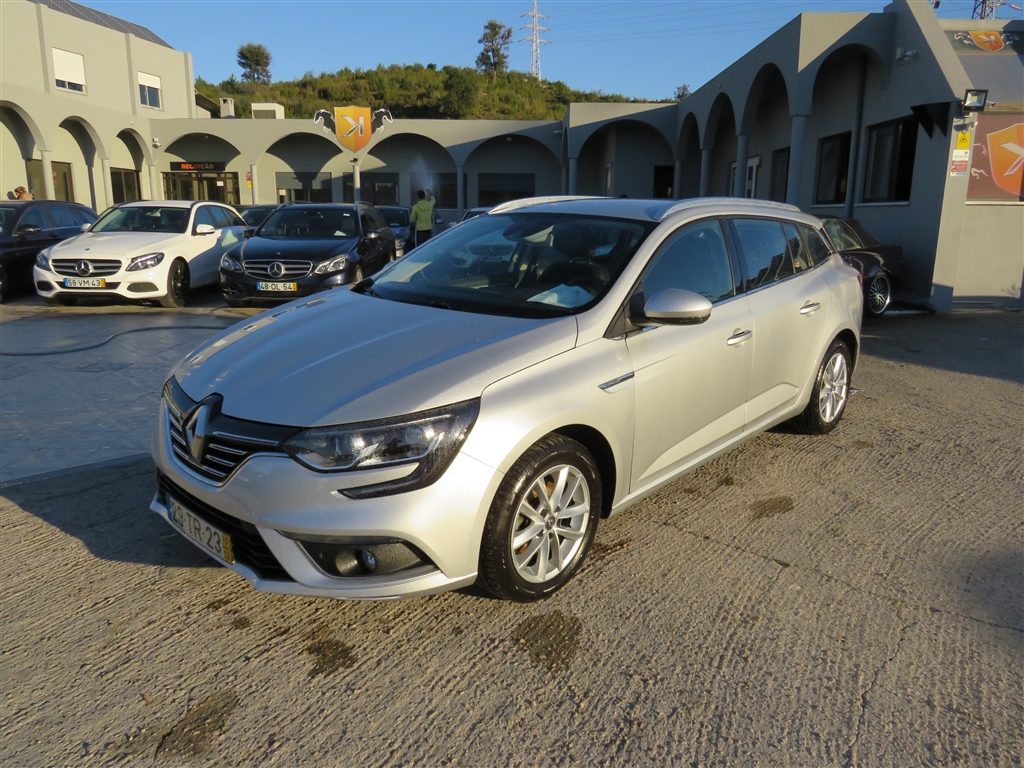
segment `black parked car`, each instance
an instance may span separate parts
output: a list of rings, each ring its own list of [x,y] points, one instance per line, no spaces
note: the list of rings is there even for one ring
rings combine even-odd
[[[275,211],[245,240],[222,257],[220,267],[220,282],[225,299],[230,306],[240,306],[252,302],[289,300],[319,291],[357,282],[379,270],[397,256],[395,238],[382,215],[372,206],[365,203],[350,205],[334,204],[292,203],[283,205]]]
[[[78,203],[59,201],[40,200],[36,201],[5,201],[0,204],[0,301],[11,293],[11,289],[28,289],[31,284],[32,267],[37,254],[46,247],[80,234],[83,226],[93,223],[98,217],[92,209]]]
[[[274,211],[281,206],[278,204],[267,204],[265,205],[253,205],[242,207],[236,205],[236,209],[247,226],[253,228],[257,227]]]
[[[377,206],[377,209],[385,219],[396,240],[397,255],[401,257],[406,250],[411,250],[415,244],[410,241],[411,235],[411,222],[410,217],[411,209],[407,207],[393,206]]]
[[[883,315],[892,303],[894,290],[901,288],[905,275],[903,252],[899,245],[883,245],[868,233],[857,220],[834,217],[822,217],[821,221],[842,257],[863,275],[864,299],[864,310],[866,314],[877,317]]]

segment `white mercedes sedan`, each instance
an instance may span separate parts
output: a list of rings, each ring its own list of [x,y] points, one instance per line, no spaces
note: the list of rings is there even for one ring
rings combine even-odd
[[[767,428],[789,420],[810,436],[830,433],[845,413],[860,345],[862,294],[858,273],[842,261],[818,220],[790,206],[742,199],[661,200],[549,198],[510,202],[451,229],[352,287],[284,305],[213,337],[176,366],[165,385],[153,447],[159,483],[151,508],[186,538],[261,590],[319,597],[382,599],[429,594],[478,582],[499,598],[530,602],[563,588],[583,564],[601,521]]]

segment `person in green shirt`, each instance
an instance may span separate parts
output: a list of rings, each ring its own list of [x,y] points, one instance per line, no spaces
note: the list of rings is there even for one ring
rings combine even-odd
[[[417,191],[418,202],[411,208],[411,218],[415,233],[415,246],[419,246],[431,237],[433,225],[432,221],[433,211],[436,201],[429,187],[426,191],[422,190]]]

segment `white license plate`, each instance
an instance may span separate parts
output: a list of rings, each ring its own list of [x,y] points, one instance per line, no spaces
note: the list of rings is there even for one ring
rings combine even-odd
[[[102,278],[64,278],[63,282],[64,288],[106,288],[106,281]]]
[[[297,283],[291,282],[257,282],[257,291],[284,292],[296,292],[298,287]]]
[[[169,508],[171,520],[182,533],[208,551],[229,563],[235,563],[230,536],[216,528],[194,514],[179,502],[169,497]]]

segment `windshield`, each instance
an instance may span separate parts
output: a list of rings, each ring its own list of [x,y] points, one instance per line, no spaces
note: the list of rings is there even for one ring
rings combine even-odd
[[[385,219],[389,227],[405,227],[409,226],[409,212],[402,209],[378,209]]]
[[[352,209],[332,208],[287,207],[278,210],[269,216],[258,229],[256,234],[261,237],[294,239],[299,238],[317,239],[346,238],[357,236],[358,230],[356,215]]]
[[[264,206],[260,207],[251,207],[246,209],[240,213],[242,219],[248,226],[255,227],[262,223],[267,217],[269,213],[273,211],[276,206]]]
[[[106,211],[93,226],[90,231],[95,232],[122,232],[141,231],[163,233],[184,233],[187,229],[191,209],[179,207],[170,207],[146,206],[137,207],[116,208]]]
[[[17,209],[6,207],[0,209],[0,233],[5,232],[10,232],[17,216]]]
[[[572,314],[593,306],[611,286],[656,223],[565,214],[513,212],[474,219],[427,242],[385,270],[376,279],[371,288],[380,298],[466,311],[522,317],[550,317]]]

